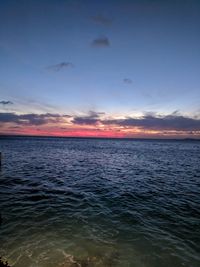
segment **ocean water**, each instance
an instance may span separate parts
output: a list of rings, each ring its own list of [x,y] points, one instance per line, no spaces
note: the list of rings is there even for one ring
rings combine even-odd
[[[0,255],[7,259],[10,265],[14,267],[114,267],[200,267],[200,142],[196,141],[108,140],[99,139],[29,138],[0,138],[0,150],[3,154],[3,162],[0,174],[0,211],[2,218],[2,222],[0,226]]]

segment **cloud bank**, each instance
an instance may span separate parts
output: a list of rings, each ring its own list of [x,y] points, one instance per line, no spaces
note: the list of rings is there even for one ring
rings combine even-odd
[[[15,123],[15,124],[28,126],[43,125],[49,123],[57,123],[62,122],[64,118],[69,117],[71,116],[67,115],[63,115],[47,113],[45,114],[33,114],[35,113],[25,114],[7,113],[0,113],[0,123]]]
[[[200,131],[200,119],[197,119],[186,117],[179,115],[154,116],[149,115],[138,118],[133,118],[129,117],[124,119],[118,119],[104,120],[103,123],[109,125],[116,125],[126,127],[137,127],[142,129],[155,130],[165,130],[186,131]]]
[[[160,115],[149,113],[140,117],[125,117],[121,119],[113,117],[109,117],[103,112],[90,111],[88,114],[80,116],[75,115],[57,114],[50,113],[40,114],[29,113],[25,114],[21,114],[1,112],[0,115],[0,128],[8,131],[17,127],[23,127],[24,131],[29,127],[36,129],[39,125],[44,130],[53,131],[59,136],[58,127],[63,133],[75,130],[80,132],[84,129],[86,137],[88,131],[96,137],[100,131],[102,135],[109,132],[110,136],[115,136],[120,132],[122,137],[130,137],[136,133],[139,135],[144,133],[148,135],[157,134],[161,136],[173,134],[177,135],[197,135],[200,139],[200,118],[183,116],[178,111],[168,115]],[[49,125],[54,128],[49,129]]]

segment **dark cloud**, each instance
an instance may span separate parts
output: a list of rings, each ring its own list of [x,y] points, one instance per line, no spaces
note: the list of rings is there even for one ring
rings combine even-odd
[[[140,118],[131,118],[131,117],[123,119],[111,120],[104,120],[103,123],[105,124],[112,125],[110,124],[117,125],[127,127],[138,127],[142,129],[157,130],[165,130],[186,131],[200,131],[200,119],[196,119],[173,114],[171,115],[161,116],[157,116],[147,115]]]
[[[56,71],[57,72],[65,68],[71,68],[75,66],[70,62],[61,62],[61,63],[54,65],[52,65],[46,68],[49,70]]]
[[[177,116],[181,115],[179,110],[175,110],[171,115]]]
[[[21,129],[21,126],[12,126],[10,127],[8,128],[10,129]]]
[[[14,103],[10,101],[9,101],[0,101],[0,104],[5,105],[10,105]]]
[[[132,84],[132,80],[128,78],[124,78],[123,81],[124,83],[128,84]]]
[[[15,123],[21,125],[41,125],[49,123],[55,123],[62,122],[65,117],[71,117],[67,115],[52,114],[50,113],[42,114],[32,114],[34,113],[26,114],[21,114],[19,115],[15,113],[0,113],[0,123]]]
[[[98,38],[93,40],[91,44],[93,47],[108,47],[110,46],[110,42],[108,38],[106,37],[100,37]]]
[[[100,120],[100,116],[104,114],[103,112],[98,112],[90,111],[88,115],[86,116],[79,116],[73,117],[75,118],[71,121],[75,124],[91,125],[93,125],[97,124]]]
[[[17,121],[17,117],[19,117],[14,113],[0,113],[0,123],[11,122],[16,122]]]
[[[112,19],[109,18],[99,14],[100,15],[92,16],[91,18],[93,21],[94,22],[101,25],[106,26],[110,26],[112,23]]]
[[[155,114],[150,112],[143,116],[139,118],[135,118],[129,117],[122,119],[101,119],[101,115],[106,113],[98,113],[90,111],[89,115],[85,116],[78,116],[73,118],[72,123],[76,124],[95,125],[99,123],[106,125],[116,125],[124,127],[137,127],[141,129],[148,130],[152,130],[169,131],[173,130],[178,131],[200,131],[200,119],[191,118],[189,117],[185,117],[181,115],[176,111],[169,115],[163,116],[159,116]]]

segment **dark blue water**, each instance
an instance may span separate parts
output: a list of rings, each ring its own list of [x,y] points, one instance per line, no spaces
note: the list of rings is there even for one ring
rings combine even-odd
[[[124,267],[177,267],[181,266],[200,267],[200,141],[150,141],[83,139],[35,138],[1,138],[0,143],[0,150],[4,155],[2,170],[0,176],[0,210],[3,219],[0,229],[0,255],[5,257],[13,267],[60,267],[75,266],[90,267],[94,266],[103,267],[117,266]]]

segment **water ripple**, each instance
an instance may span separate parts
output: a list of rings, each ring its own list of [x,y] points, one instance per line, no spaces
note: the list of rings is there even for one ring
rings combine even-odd
[[[0,150],[4,153],[3,169],[0,175],[0,208],[3,220],[0,229],[1,244],[0,255],[5,256],[13,267],[38,267],[97,266],[170,267],[200,267],[200,142],[170,141],[154,141],[112,140],[37,138],[12,138],[0,140]]]

